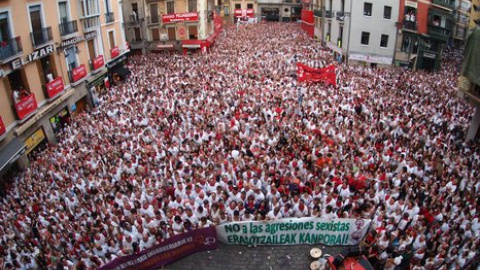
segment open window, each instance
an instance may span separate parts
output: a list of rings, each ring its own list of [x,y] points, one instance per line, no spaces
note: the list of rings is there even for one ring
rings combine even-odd
[[[24,69],[19,69],[21,70],[16,70],[7,75],[8,80],[4,80],[6,85],[5,85],[11,95],[10,95],[14,104],[18,103],[24,99],[30,96],[31,92],[28,83],[26,75]]]

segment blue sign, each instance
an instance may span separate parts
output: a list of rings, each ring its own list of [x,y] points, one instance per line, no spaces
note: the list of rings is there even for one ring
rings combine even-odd
[[[71,107],[71,112],[75,112],[76,110],[76,104],[72,104]]]

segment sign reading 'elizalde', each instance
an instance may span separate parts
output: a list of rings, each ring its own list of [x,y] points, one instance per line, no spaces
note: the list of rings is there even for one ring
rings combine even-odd
[[[54,44],[43,47],[33,51],[32,53],[28,55],[24,58],[18,58],[13,61],[12,62],[12,68],[13,70],[18,69],[30,62],[34,61],[49,55],[53,53],[54,51]]]

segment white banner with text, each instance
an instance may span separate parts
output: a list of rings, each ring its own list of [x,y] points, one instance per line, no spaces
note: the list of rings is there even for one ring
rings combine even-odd
[[[234,222],[216,226],[218,241],[228,244],[251,245],[299,245],[306,244],[310,245],[319,244],[334,246],[339,245],[357,245],[364,237],[369,227],[371,219],[330,219],[306,217],[304,218],[289,218],[273,221],[256,221]]]

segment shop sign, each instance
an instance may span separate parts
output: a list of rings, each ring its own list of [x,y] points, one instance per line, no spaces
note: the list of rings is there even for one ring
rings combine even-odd
[[[39,59],[49,55],[53,53],[54,51],[54,44],[35,50],[24,58],[18,58],[12,61],[12,69],[15,70],[20,68],[28,63]]]
[[[177,13],[162,15],[162,22],[165,23],[181,22],[188,21],[198,21],[198,13],[196,12],[190,12],[186,13]]]
[[[73,81],[76,82],[78,81],[87,75],[87,73],[86,68],[84,64],[83,64],[78,67],[72,70],[72,73]]]
[[[29,115],[37,109],[37,105],[36,100],[34,94],[30,94],[30,95],[24,98],[14,105],[18,116],[21,120],[25,118],[25,117]]]
[[[94,59],[92,65],[93,65],[93,69],[95,70],[99,68],[104,66],[104,59],[103,55],[100,55]]]
[[[28,154],[30,152],[45,139],[45,134],[42,128],[37,129],[34,133],[25,140],[26,152],[24,153]]]
[[[6,129],[3,122],[2,118],[0,116],[0,135],[3,135],[6,131]]]
[[[432,53],[424,52],[423,55],[425,58],[435,59],[436,58],[436,54],[434,53]]]
[[[405,6],[410,7],[417,9],[418,5],[419,4],[415,1],[407,0],[405,2]]]
[[[120,52],[120,48],[119,50],[118,46],[117,46],[111,49],[111,59],[113,59],[117,57],[118,55],[119,57]]]
[[[71,46],[84,40],[85,40],[85,37],[83,36],[79,36],[75,37],[65,40],[61,42],[60,46],[57,47],[57,50],[63,49],[63,48]]]
[[[51,83],[46,84],[46,90],[49,97],[50,98],[52,98],[56,96],[64,90],[64,84],[62,78],[63,77],[57,77],[57,78],[50,82]]]
[[[75,112],[77,108],[76,105],[77,104],[72,104],[70,108],[71,111],[74,112]]]
[[[359,54],[351,54],[348,56],[349,60],[360,61],[371,63],[375,63],[389,65],[392,63],[392,58],[388,57],[374,56]]]
[[[84,35],[84,39],[87,40],[95,38],[97,36],[97,32],[96,31],[92,31]]]

